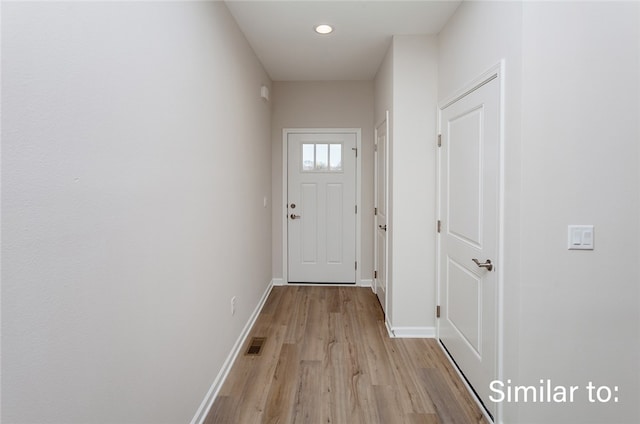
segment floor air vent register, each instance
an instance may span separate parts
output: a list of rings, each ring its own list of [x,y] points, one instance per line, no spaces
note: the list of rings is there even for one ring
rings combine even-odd
[[[262,348],[267,338],[263,337],[255,337],[251,339],[251,340],[245,355],[250,356],[257,356],[261,354]]]

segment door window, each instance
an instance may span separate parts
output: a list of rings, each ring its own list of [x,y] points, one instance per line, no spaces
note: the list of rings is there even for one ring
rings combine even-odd
[[[304,143],[302,146],[302,165],[301,170],[304,172],[343,172],[342,159],[342,155],[343,143]]]

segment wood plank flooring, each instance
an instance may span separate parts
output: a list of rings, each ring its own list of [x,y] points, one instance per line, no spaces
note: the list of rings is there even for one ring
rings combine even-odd
[[[243,424],[256,423],[289,423],[386,424],[409,423],[448,424],[488,424],[435,340],[431,339],[390,339],[384,325],[382,311],[376,297],[369,288],[348,287],[280,286],[274,287],[248,338],[267,337],[259,356],[244,356],[248,346],[244,346],[210,411],[204,424],[223,423]]]

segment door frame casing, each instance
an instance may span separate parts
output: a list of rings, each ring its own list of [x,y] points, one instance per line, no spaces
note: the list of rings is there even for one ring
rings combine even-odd
[[[288,138],[289,134],[303,134],[346,133],[355,134],[356,138],[356,147],[357,151],[356,158],[356,199],[355,199],[357,210],[356,216],[355,241],[355,256],[358,266],[355,272],[355,286],[361,286],[361,270],[362,266],[361,255],[361,216],[363,211],[361,207],[361,175],[362,171],[361,160],[362,155],[361,140],[362,128],[283,128],[282,133],[282,198],[285,204],[281,205],[283,209],[282,218],[282,280],[284,284],[288,284],[288,218],[287,214],[288,194]]]
[[[496,380],[504,381],[503,367],[504,337],[504,261],[505,171],[505,63],[503,59],[459,90],[447,97],[438,104],[437,118],[438,134],[442,134],[442,110],[491,81],[497,78],[499,89],[499,133],[498,148],[499,152],[498,191],[498,207],[497,211],[498,231],[497,239],[498,251],[495,267],[497,274],[497,294],[496,303],[497,307],[496,324]],[[466,380],[449,354],[440,343],[440,320],[436,317],[436,337],[446,357],[450,360],[461,379],[489,422],[492,422],[477,396]],[[440,264],[441,254],[441,234],[436,232],[436,297],[437,305],[442,305],[441,274]],[[440,149],[438,149],[436,165],[436,203],[437,219],[442,221],[441,208],[441,197],[442,193],[441,180],[442,159]],[[503,404],[499,402],[496,406],[496,413],[493,422],[501,424],[503,415]]]

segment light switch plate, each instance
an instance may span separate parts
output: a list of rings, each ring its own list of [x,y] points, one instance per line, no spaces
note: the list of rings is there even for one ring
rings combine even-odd
[[[594,225],[568,225],[568,250],[594,250]]]

